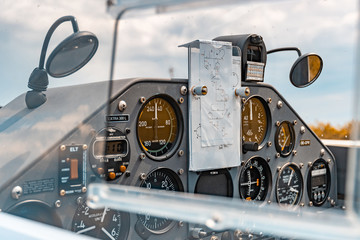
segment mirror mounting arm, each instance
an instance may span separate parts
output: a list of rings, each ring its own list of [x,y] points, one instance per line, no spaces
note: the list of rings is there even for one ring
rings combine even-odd
[[[74,33],[79,31],[79,30],[76,18],[73,16],[66,16],[59,18],[50,28],[46,35],[42,48],[39,64],[39,69],[44,69],[44,65],[46,54],[47,48],[51,37],[53,33],[58,26],[64,22],[69,21],[71,21]]]
[[[267,54],[270,54],[275,52],[286,51],[295,51],[297,52],[299,57],[302,55],[301,50],[299,48],[295,47],[286,47],[282,48],[278,48],[267,51]]]

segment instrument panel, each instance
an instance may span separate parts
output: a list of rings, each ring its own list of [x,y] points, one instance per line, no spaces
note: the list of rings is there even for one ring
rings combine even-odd
[[[3,211],[51,224],[80,234],[84,234],[103,239],[209,239],[213,236],[223,239],[238,239],[234,231],[214,232],[206,227],[149,215],[145,212],[127,213],[107,208],[98,210],[90,209],[86,204],[86,192],[89,184],[99,182],[173,191],[222,196],[247,201],[257,201],[289,208],[303,207],[324,209],[332,207],[332,200],[336,202],[336,163],[331,153],[321,142],[285,100],[272,86],[261,83],[243,83],[250,89],[251,95],[241,98],[242,106],[242,150],[241,165],[237,167],[196,172],[188,171],[189,134],[188,129],[188,99],[191,95],[182,90],[190,88],[186,79],[159,80],[155,79],[131,79],[125,84],[120,80],[115,82],[115,90],[109,111],[104,108],[97,110],[60,141],[55,148],[51,148],[43,154],[40,160],[8,186],[3,187],[0,197],[0,204]],[[59,94],[58,90],[49,90],[48,96]],[[69,87],[69,95],[75,94]],[[87,92],[86,85],[82,92]]]

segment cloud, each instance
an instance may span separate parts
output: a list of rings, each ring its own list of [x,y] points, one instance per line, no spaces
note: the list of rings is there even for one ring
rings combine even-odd
[[[341,89],[345,92],[352,90],[353,72],[355,68],[354,53],[356,41],[358,14],[357,2],[353,0],[338,1],[304,0],[302,1],[252,1],[245,4],[217,6],[207,9],[200,9],[156,15],[142,15],[133,11],[126,14],[120,22],[116,55],[115,78],[134,77],[170,77],[169,68],[174,68],[175,77],[187,78],[187,52],[185,48],[177,48],[178,45],[197,39],[210,39],[222,35],[249,33],[257,33],[263,36],[268,49],[287,46],[298,46],[304,52],[319,52],[324,60],[324,70],[318,82],[310,86],[306,91],[323,96]],[[48,29],[57,18],[64,15],[73,15],[77,17],[80,29],[94,32],[100,40],[100,46],[94,58],[82,69],[74,74],[63,79],[50,79],[50,87],[107,80],[109,76],[114,18],[106,12],[105,1],[89,1],[85,0],[67,1],[39,0],[19,1],[3,0],[0,4],[2,11],[0,15],[0,37],[1,43],[0,72],[3,79],[0,83],[0,106],[19,94],[27,90],[27,80],[32,70],[38,63],[42,43]],[[277,88],[292,102],[298,102],[287,92],[296,92],[288,81],[288,71],[296,57],[296,53],[279,53],[282,57],[268,57],[272,61],[278,61],[276,65],[268,63],[267,74],[267,80]],[[50,52],[60,40],[71,33],[69,25],[64,24],[54,34],[49,47]],[[328,103],[320,97],[316,101],[324,104]],[[350,116],[349,111],[342,116]],[[136,17],[125,17],[131,15]]]

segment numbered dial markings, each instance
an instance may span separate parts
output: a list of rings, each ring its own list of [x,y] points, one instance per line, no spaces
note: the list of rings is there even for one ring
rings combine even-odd
[[[141,187],[152,189],[158,189],[168,191],[184,191],[183,186],[179,178],[176,173],[169,169],[164,168],[160,168],[148,174],[147,178],[141,183]],[[153,216],[146,213],[142,214],[138,214],[138,218],[141,223],[145,226],[145,228],[154,233],[163,233],[169,230],[174,225],[174,221],[167,218],[162,218],[154,216]]]
[[[72,230],[78,234],[83,234],[97,238],[102,239],[112,239],[110,240],[124,239],[127,237],[129,222],[128,214],[106,208],[104,209],[91,209],[84,203],[79,205],[74,216],[72,224]]]
[[[291,123],[287,121],[285,121],[281,123],[277,129],[275,136],[275,145],[276,149],[282,156],[286,156],[290,154],[294,147],[295,139],[295,134],[294,129]]]
[[[250,159],[244,166],[241,172],[240,177],[239,186],[239,190],[241,198],[251,201],[252,200],[260,201],[264,201],[268,192],[269,188],[271,184],[271,174],[269,166],[265,160],[261,158],[257,157],[256,158]]]
[[[300,201],[302,196],[303,188],[303,178],[300,169],[294,164],[288,164],[281,168],[278,177],[276,187],[276,194],[277,202],[281,204],[288,205],[297,205]]]
[[[252,97],[247,100],[244,104],[242,111],[242,138],[244,142],[256,142],[259,146],[263,142],[266,136],[268,127],[268,123],[269,119],[267,107],[262,99],[256,97]]]
[[[145,104],[140,113],[138,118],[137,125],[137,130],[138,140],[143,150],[152,156],[156,158],[163,156],[171,151],[174,147],[178,138],[179,132],[179,121],[178,116],[174,108],[175,103],[171,104],[165,97],[156,97],[151,99]]]

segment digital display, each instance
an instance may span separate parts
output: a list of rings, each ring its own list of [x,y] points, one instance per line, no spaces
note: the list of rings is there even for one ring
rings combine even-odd
[[[99,157],[103,157],[115,155],[126,155],[127,153],[127,141],[125,140],[99,140],[101,141],[96,141],[94,144],[94,156]]]
[[[311,183],[312,187],[316,187],[321,186],[324,184],[326,184],[326,175],[321,175],[314,177],[311,179]]]

